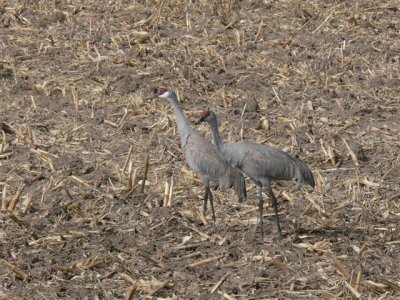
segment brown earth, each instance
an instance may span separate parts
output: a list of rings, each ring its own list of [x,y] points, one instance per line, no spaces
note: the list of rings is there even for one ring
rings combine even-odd
[[[399,187],[400,143],[400,9],[398,1],[222,1],[146,1],[2,1],[0,8],[0,184],[1,192],[0,265],[0,298],[5,299],[400,299],[400,191]],[[149,87],[168,86],[178,90],[183,110],[192,123],[205,108],[212,108],[219,116],[223,137],[230,141],[243,139],[272,145],[296,155],[312,167],[317,183],[316,189],[290,192],[291,184],[275,182],[285,239],[278,240],[272,209],[266,200],[265,239],[261,244],[257,222],[257,195],[254,184],[248,181],[248,200],[240,205],[232,191],[215,191],[217,223],[201,218],[202,187],[187,169],[180,149],[171,106],[162,100],[146,100]],[[203,135],[210,137],[208,127],[196,127]],[[147,177],[144,170],[147,155],[149,160]],[[166,184],[173,194],[164,196]]]

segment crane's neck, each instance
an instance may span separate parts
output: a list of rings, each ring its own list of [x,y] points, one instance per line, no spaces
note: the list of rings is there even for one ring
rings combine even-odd
[[[218,127],[218,122],[216,118],[209,121],[209,122],[211,129],[214,142],[219,151],[221,151],[222,150],[223,142],[220,136],[219,130]]]
[[[178,101],[175,93],[173,93],[169,99],[168,97],[168,99],[172,106],[176,117],[176,121],[181,142],[182,147],[184,148],[187,139],[192,129],[189,123],[183,113],[178,104]]]

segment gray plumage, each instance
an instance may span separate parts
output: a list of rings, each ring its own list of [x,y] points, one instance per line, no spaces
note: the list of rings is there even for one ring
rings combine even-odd
[[[295,183],[295,190],[299,189],[303,184],[305,182],[314,188],[315,184],[313,174],[307,165],[300,160],[283,151],[269,146],[240,141],[240,142],[229,144],[222,144],[221,151],[220,149],[222,155],[231,166],[237,167],[254,180],[263,182],[266,176],[269,180],[293,180]]]
[[[228,169],[228,173],[226,177],[224,177],[224,180],[219,180],[219,184],[218,186],[222,191],[226,190],[230,188],[234,188],[234,190],[237,196],[238,196],[238,200],[240,203],[247,198],[246,186],[245,179],[242,173],[238,168],[234,167],[231,167],[228,163],[227,165]],[[218,155],[221,155],[218,150],[217,151]]]
[[[247,194],[246,187],[245,179],[242,174],[240,170],[238,168],[229,166],[231,169],[231,174],[232,174],[231,178],[231,182],[229,188],[233,187],[238,197],[239,202],[241,202],[247,198]]]
[[[227,164],[222,158],[216,147],[197,133],[189,123],[178,105],[177,97],[174,91],[163,88],[156,91],[157,96],[168,100],[171,104],[174,110],[182,149],[186,160],[189,166],[201,179],[205,186],[204,203],[203,210],[205,215],[207,208],[207,203],[209,198],[211,206],[214,222],[215,220],[215,215],[213,203],[213,196],[209,184],[210,179],[219,181],[220,188],[225,189],[234,186],[239,198],[239,202],[243,200],[246,194],[245,187],[245,180],[242,174]]]
[[[272,191],[271,180],[293,180],[295,183],[295,189],[299,189],[305,182],[314,188],[315,184],[313,175],[309,167],[300,160],[281,150],[269,146],[251,143],[242,141],[234,143],[227,144],[222,141],[218,128],[218,122],[215,113],[210,111],[202,112],[202,116],[198,123],[205,121],[210,125],[214,142],[221,153],[224,160],[232,166],[238,168],[252,179],[258,188],[259,200],[259,208],[261,232],[262,239],[264,234],[263,229],[263,208],[262,187],[267,187],[275,212],[276,220],[279,232],[281,236],[281,230],[277,208],[276,198]]]

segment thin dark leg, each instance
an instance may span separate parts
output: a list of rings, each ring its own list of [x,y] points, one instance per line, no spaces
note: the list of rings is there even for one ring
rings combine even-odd
[[[209,193],[209,188],[206,184],[205,187],[205,192],[203,200],[203,213],[204,217],[206,216],[207,208],[207,204]]]
[[[259,204],[258,202],[259,210],[259,216],[260,222],[259,220],[261,234],[261,238],[262,242],[264,238],[264,234],[263,217],[263,203],[262,190],[262,186],[257,186],[259,197]]]
[[[209,192],[208,190],[210,201],[211,206],[213,217],[214,224],[216,221],[215,213],[214,209],[213,200],[213,196],[211,191],[209,187],[208,188]]]
[[[277,200],[272,190],[272,188],[269,188],[269,193],[271,198],[273,209],[274,207],[276,221],[280,237],[282,237],[282,230],[281,230],[279,218],[277,204]]]

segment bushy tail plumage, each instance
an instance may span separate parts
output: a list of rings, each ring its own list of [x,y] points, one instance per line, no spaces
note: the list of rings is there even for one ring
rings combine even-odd
[[[234,189],[238,197],[238,199],[240,203],[247,198],[246,184],[245,179],[243,175],[240,170],[236,168],[232,168],[233,184]]]
[[[242,173],[241,172],[238,168],[230,167],[229,165],[229,168],[225,175],[219,180],[219,186],[221,190],[225,190],[233,187],[237,196],[238,196],[238,201],[241,202],[247,198],[247,195],[245,179]]]
[[[305,182],[309,184],[310,186],[314,188],[315,186],[315,182],[313,174],[309,167],[304,163],[302,161],[300,166],[301,168],[301,173]]]

